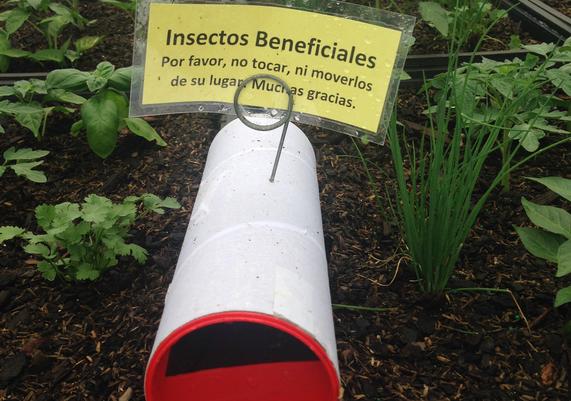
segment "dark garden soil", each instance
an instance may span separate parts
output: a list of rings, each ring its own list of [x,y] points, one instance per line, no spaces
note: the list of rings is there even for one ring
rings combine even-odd
[[[570,145],[537,159],[515,177],[510,194],[494,193],[464,249],[452,287],[490,287],[511,289],[531,327],[531,333],[509,294],[455,293],[438,300],[421,295],[408,268],[398,229],[388,204],[395,191],[388,148],[368,145],[365,156],[380,167],[372,169],[381,188],[381,214],[351,140],[343,138],[337,145],[323,143],[324,133],[308,127],[317,151],[324,227],[330,271],[333,303],[389,309],[384,313],[335,309],[335,321],[345,400],[447,400],[567,400],[569,358],[560,333],[567,310],[553,310],[553,295],[565,283],[554,280],[554,268],[530,256],[517,240],[512,225],[527,224],[518,199],[524,195],[530,199],[547,201],[544,190],[520,178],[524,175],[544,176],[571,172]],[[132,231],[132,241],[147,247],[151,258],[143,267],[126,258],[99,282],[74,285],[46,282],[35,270],[36,261],[10,242],[0,250],[0,400],[143,400],[142,379],[160,317],[165,294],[174,269],[201,176],[208,147],[219,126],[216,116],[176,115],[151,121],[169,145],[161,150],[136,137],[123,137],[116,152],[104,162],[92,154],[84,141],[68,137],[65,124],[52,126],[44,143],[36,144],[29,135],[3,135],[0,148],[32,146],[52,151],[44,167],[50,181],[46,184],[32,184],[11,175],[3,176],[0,197],[1,224],[12,224],[34,229],[33,209],[39,204],[81,200],[93,192],[119,201],[124,196],[149,192],[178,198],[184,208],[156,217],[149,216]],[[412,112],[418,99],[402,92],[400,106]]]
[[[522,177],[571,174],[571,148],[570,144],[538,157],[515,175],[510,193],[493,192],[466,244],[450,287],[482,287],[511,289],[521,311],[509,294],[451,293],[437,300],[421,294],[410,270],[396,221],[389,205],[394,202],[395,187],[389,148],[372,145],[363,148],[380,189],[379,198],[375,197],[351,139],[308,127],[317,155],[324,228],[333,303],[373,308],[387,308],[384,312],[334,309],[344,400],[568,400],[570,359],[559,330],[571,315],[570,308],[553,309],[554,293],[569,281],[555,279],[555,268],[529,255],[518,240],[512,225],[529,224],[519,201],[522,196],[538,202],[557,204],[557,200],[542,188]],[[50,150],[43,168],[50,181],[46,184],[33,184],[8,172],[0,180],[0,225],[17,225],[35,231],[34,208],[42,203],[79,202],[92,192],[118,201],[124,197],[148,192],[177,198],[183,207],[160,216],[146,216],[133,228],[131,240],[149,250],[149,260],[142,267],[127,257],[98,282],[75,284],[45,281],[35,270],[36,260],[23,252],[15,241],[0,247],[0,401],[142,401],[144,371],[160,318],[166,291],[173,274],[203,170],[208,147],[219,128],[219,117],[195,114],[148,119],[169,145],[161,149],[135,136],[122,136],[117,150],[105,161],[92,154],[83,138],[71,138],[68,133],[71,120],[52,120],[42,144],[13,124],[3,124],[8,132],[0,137],[0,153],[11,146]],[[90,68],[105,58],[121,65],[129,64],[131,47],[127,17],[120,12],[97,7],[99,15],[108,15],[126,42],[101,48],[102,53],[91,56],[84,66]],[[421,123],[422,100],[410,91],[400,91],[399,118]],[[481,191],[497,169],[497,159],[492,159],[482,177]],[[411,128],[406,134],[417,139],[421,134]]]

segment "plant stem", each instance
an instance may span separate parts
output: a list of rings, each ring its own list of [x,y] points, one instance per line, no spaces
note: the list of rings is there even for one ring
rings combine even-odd
[[[382,308],[368,307],[352,305],[338,304],[332,304],[333,309],[343,309],[360,311],[379,312],[388,312],[396,310],[398,310],[398,308]]]
[[[509,192],[510,188],[510,174],[509,170],[510,166],[510,141],[509,134],[508,130],[504,130],[503,135],[503,140],[500,148],[501,152],[502,162],[502,166],[506,166],[508,170],[505,174],[502,179],[502,189],[504,193]]]
[[[509,294],[517,308],[520,315],[524,321],[527,327],[529,333],[531,334],[531,327],[521,307],[512,291],[510,289],[496,288],[489,288],[473,287],[468,288],[462,288],[450,289],[447,291],[448,293],[463,292],[481,292],[502,293]]]

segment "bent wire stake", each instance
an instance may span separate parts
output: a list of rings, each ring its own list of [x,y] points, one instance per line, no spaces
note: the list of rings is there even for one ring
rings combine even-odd
[[[258,74],[249,77],[239,84],[235,93],[234,100],[234,108],[237,116],[244,125],[255,130],[262,131],[270,131],[283,125],[283,129],[269,182],[273,183],[274,182],[286,135],[288,127],[293,110],[294,101],[292,91],[285,81],[271,74]],[[246,88],[247,84],[257,79],[269,79],[278,82],[285,90],[288,96],[288,107],[284,116],[274,124],[266,125],[257,124],[252,122],[245,117],[242,110],[239,106],[239,98],[242,90]]]

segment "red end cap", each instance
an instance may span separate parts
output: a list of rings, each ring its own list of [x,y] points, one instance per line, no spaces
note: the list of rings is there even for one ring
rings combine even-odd
[[[339,394],[339,380],[334,366],[319,343],[304,331],[290,323],[269,315],[247,312],[228,312],[206,316],[188,323],[175,331],[162,341],[152,356],[147,369],[145,380],[146,401],[337,401]]]

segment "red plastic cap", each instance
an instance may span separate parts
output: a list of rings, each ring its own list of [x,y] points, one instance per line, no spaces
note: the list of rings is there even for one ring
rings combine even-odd
[[[292,324],[268,315],[246,312],[228,312],[206,316],[188,323],[175,331],[162,341],[152,356],[147,369],[145,380],[145,390],[147,401],[337,401],[339,394],[339,381],[335,367],[320,344],[304,331]]]

